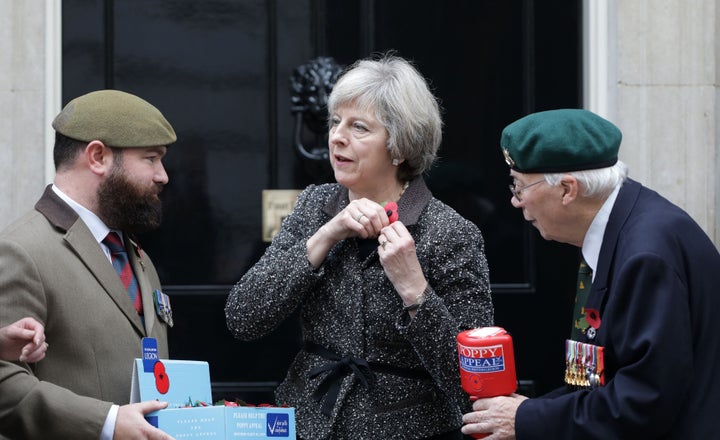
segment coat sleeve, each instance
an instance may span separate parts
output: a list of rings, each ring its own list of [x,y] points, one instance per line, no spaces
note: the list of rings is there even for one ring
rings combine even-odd
[[[68,390],[44,381],[40,381],[21,366],[5,361],[0,361],[0,434],[12,438],[35,439],[66,438],[95,440],[99,438],[104,423],[112,403],[78,395]]]
[[[311,265],[307,257],[306,241],[317,229],[314,222],[307,221],[310,212],[318,209],[309,202],[312,185],[299,195],[294,211],[283,221],[281,229],[258,262],[249,269],[230,291],[225,308],[226,321],[228,328],[235,337],[242,340],[252,340],[267,335],[280,325],[295,310],[322,275],[322,267],[317,270]]]

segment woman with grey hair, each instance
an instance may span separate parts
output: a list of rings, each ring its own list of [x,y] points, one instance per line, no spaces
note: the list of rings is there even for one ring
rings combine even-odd
[[[295,209],[286,219],[263,256],[231,290],[225,309],[227,325],[235,337],[248,341],[268,334],[300,307],[303,346],[276,392],[277,403],[295,408],[297,433],[300,439],[460,439],[461,416],[469,407],[469,400],[460,385],[455,335],[464,330],[493,324],[493,315],[488,270],[482,235],[475,225],[432,196],[422,176],[433,164],[441,141],[442,125],[439,106],[422,75],[407,61],[391,54],[359,61],[346,70],[334,86],[328,102],[330,163],[337,183],[309,186],[299,195]]]

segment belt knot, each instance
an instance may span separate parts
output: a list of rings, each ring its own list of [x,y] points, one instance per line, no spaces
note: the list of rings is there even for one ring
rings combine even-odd
[[[312,344],[312,349],[308,351],[318,354],[331,361],[313,368],[309,373],[310,378],[314,378],[325,372],[329,372],[325,378],[321,381],[318,387],[312,396],[315,401],[319,403],[322,399],[321,412],[329,417],[338,397],[343,378],[351,372],[358,379],[363,387],[370,389],[374,386],[376,378],[370,367],[369,363],[364,359],[357,357],[352,354],[341,357],[335,353],[316,344]]]

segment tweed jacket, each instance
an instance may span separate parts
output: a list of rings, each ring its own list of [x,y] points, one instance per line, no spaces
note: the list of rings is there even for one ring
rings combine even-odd
[[[717,412],[720,407],[720,376],[716,373],[720,360],[720,334],[715,313],[719,310],[718,277],[720,270],[720,254],[708,237],[686,213],[653,191],[629,179],[621,188],[610,215],[605,231],[593,282],[585,307],[600,311],[600,321],[594,341],[583,335],[584,341],[603,346],[605,351],[606,385],[590,390],[559,389],[544,398],[526,400],[519,406],[516,418],[517,439],[696,439],[717,438]]]
[[[32,365],[0,363],[0,435],[24,439],[47,438],[98,439],[111,403],[124,404],[129,403],[133,360],[142,356],[141,337],[151,336],[157,339],[160,358],[168,358],[166,324],[154,314],[153,290],[161,287],[156,271],[149,257],[126,237],[126,243],[130,243],[129,258],[137,278],[143,301],[145,325],[141,322],[117,274],[88,228],[75,212],[48,187],[33,210],[4,230],[0,236],[0,325],[6,325],[26,316],[33,317],[45,325],[46,339],[50,346],[44,359]]]
[[[412,182],[398,202],[399,218],[412,234],[422,269],[429,283],[424,303],[412,320],[403,309],[403,303],[385,274],[378,258],[376,239],[347,239],[335,244],[318,270],[307,259],[306,240],[349,203],[347,189],[337,184],[311,185],[300,194],[294,211],[284,220],[281,230],[261,258],[232,289],[226,305],[227,326],[236,337],[245,340],[259,338],[271,332],[299,306],[304,348],[296,356],[284,380],[276,391],[277,402],[296,408],[298,436],[303,439],[346,438],[379,439],[403,439],[422,438],[460,428],[462,413],[469,410],[469,399],[460,386],[456,337],[460,331],[493,324],[493,315],[488,270],[481,233],[475,225],[432,196],[421,177]],[[370,362],[376,382],[368,384],[362,374],[352,374],[349,368],[332,370],[333,358],[340,365],[352,358]],[[322,404],[331,392],[327,388],[332,374],[339,374],[337,396],[331,400],[331,413],[323,414]]]

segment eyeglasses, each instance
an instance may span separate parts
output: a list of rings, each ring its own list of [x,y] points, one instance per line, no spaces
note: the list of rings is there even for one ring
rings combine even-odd
[[[544,177],[543,179],[537,181],[521,187],[519,188],[516,187],[516,182],[513,182],[513,183],[509,185],[509,188],[514,197],[516,198],[518,202],[522,202],[521,195],[522,191],[528,188],[543,182],[545,182],[545,181]]]

